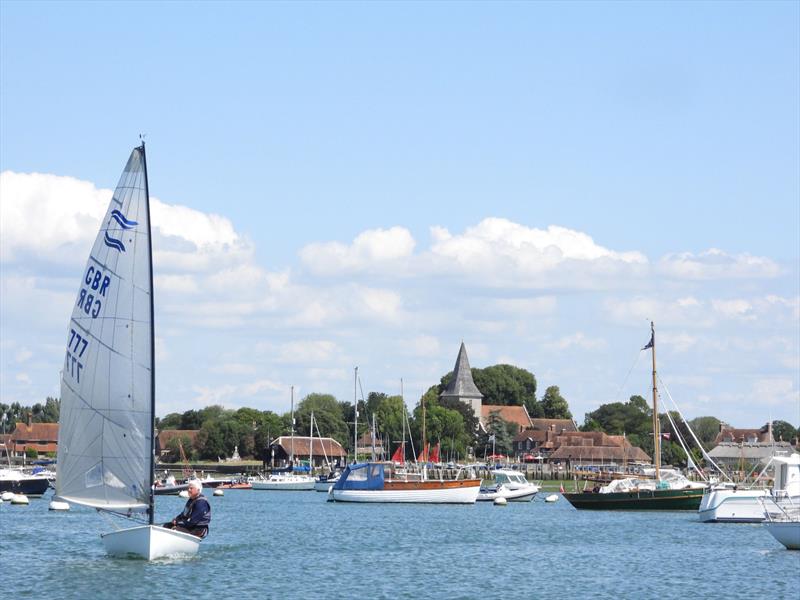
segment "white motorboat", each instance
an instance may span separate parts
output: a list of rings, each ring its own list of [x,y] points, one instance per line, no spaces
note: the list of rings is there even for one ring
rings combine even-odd
[[[482,487],[477,498],[478,501],[493,501],[498,498],[504,498],[508,501],[514,501],[521,502],[532,501],[535,496],[540,490],[539,486],[528,481],[521,472],[508,469],[498,469],[493,471],[495,486],[486,488]]]
[[[744,488],[728,483],[717,484],[706,489],[703,496],[698,512],[701,522],[763,522],[766,517],[762,500],[773,498],[778,499],[787,498],[796,504],[800,503],[800,454],[794,453],[790,455],[777,455],[771,458],[770,462],[774,467],[775,476],[772,490],[765,487]]]
[[[763,525],[774,538],[788,549],[795,550],[800,550],[800,506],[787,499],[781,501],[771,500],[762,502],[764,506],[765,518]]]
[[[108,207],[81,278],[79,290],[70,318],[65,361],[62,371],[56,490],[60,500],[132,519],[137,516],[142,524],[101,535],[107,552],[114,555],[142,557],[149,560],[168,555],[194,555],[198,550],[200,538],[154,525],[155,381],[153,278],[150,208],[145,149],[143,144],[132,151]]]

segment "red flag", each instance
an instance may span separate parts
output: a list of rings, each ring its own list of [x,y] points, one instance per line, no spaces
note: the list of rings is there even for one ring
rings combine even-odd
[[[562,494],[565,493],[565,488],[564,490],[563,481],[560,485],[560,491]]]
[[[433,449],[431,452],[430,461],[433,463],[439,463],[440,461],[440,442],[437,442],[437,444]]]
[[[400,464],[404,464],[404,442],[396,450],[392,456],[391,461]]]
[[[426,444],[421,454],[418,459],[419,462],[428,462],[429,444]]]

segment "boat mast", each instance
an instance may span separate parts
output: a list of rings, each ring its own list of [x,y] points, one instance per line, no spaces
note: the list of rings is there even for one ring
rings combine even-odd
[[[402,429],[402,443],[403,461],[404,466],[405,464],[405,446],[406,436],[405,438],[406,430],[406,408],[404,398],[404,391],[403,380],[401,377],[400,381],[401,393],[401,402],[403,410]]]
[[[357,463],[357,442],[358,438],[357,434],[358,416],[357,392],[358,372],[358,367],[356,366],[354,370],[354,463]]]
[[[658,411],[657,391],[656,358],[655,336],[654,329],[654,324],[651,320],[651,338],[650,347],[652,355],[652,385],[653,407],[653,424],[654,446],[654,456],[655,474],[656,480],[660,480],[661,453],[660,434],[660,429]]]
[[[149,481],[149,496],[148,519],[149,525],[154,525],[154,494],[155,472],[155,358],[154,331],[154,311],[152,241],[149,194],[145,147],[145,143],[143,139],[140,148],[143,169],[145,192],[145,205],[147,217],[147,229],[150,294],[150,358],[151,379],[150,435],[151,446],[150,450]]]
[[[293,393],[294,387],[292,384],[291,389],[291,420],[290,441],[290,465],[294,468],[293,461],[294,439],[294,429],[295,421],[294,417],[293,400]]]

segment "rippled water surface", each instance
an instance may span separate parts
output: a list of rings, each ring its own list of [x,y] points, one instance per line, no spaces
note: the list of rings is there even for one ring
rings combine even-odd
[[[328,504],[323,493],[227,490],[224,497],[209,497],[213,515],[211,532],[195,558],[152,561],[108,558],[98,535],[113,527],[94,511],[73,507],[69,513],[48,512],[50,494],[25,506],[0,505],[0,595],[7,598],[311,598],[754,598],[800,598],[800,552],[787,551],[759,525],[700,524],[695,513],[577,512],[563,499],[548,505],[538,498],[532,503],[513,503],[501,508],[486,502],[472,506]],[[176,497],[159,497],[156,521],[164,522],[180,511],[184,501]]]

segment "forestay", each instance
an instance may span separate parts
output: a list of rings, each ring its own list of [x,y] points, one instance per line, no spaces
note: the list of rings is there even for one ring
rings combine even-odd
[[[141,511],[148,509],[150,499],[152,436],[152,343],[153,327],[151,313],[152,280],[145,166],[142,147],[133,150],[109,205],[82,276],[68,331],[66,354],[62,377],[57,473],[57,494],[69,502],[110,510]]]

